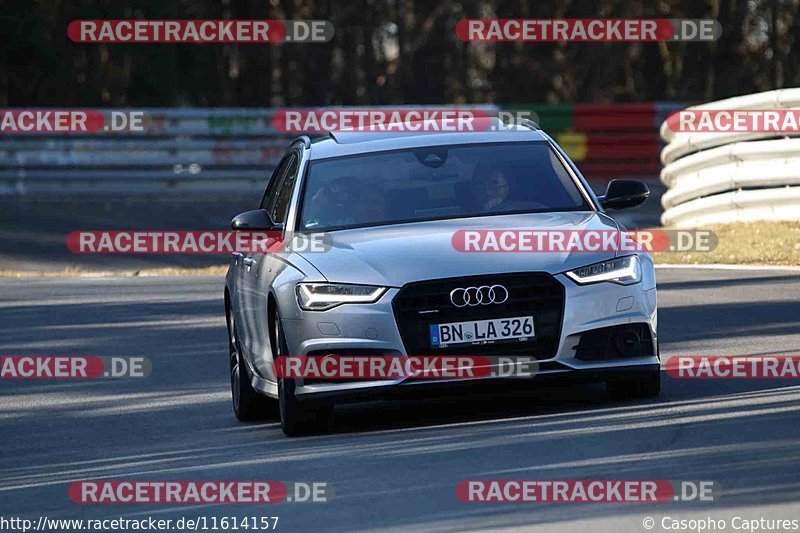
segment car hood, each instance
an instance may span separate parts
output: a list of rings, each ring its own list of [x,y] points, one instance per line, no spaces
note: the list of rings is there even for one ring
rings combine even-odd
[[[609,216],[595,212],[560,212],[493,216],[453,220],[431,221],[334,231],[325,235],[324,251],[301,253],[328,281],[394,287],[399,287],[410,282],[432,279],[512,272],[541,271],[553,274],[614,257],[614,251],[584,252],[464,252],[454,249],[451,239],[458,230],[519,229],[556,230],[615,230],[619,227]]]

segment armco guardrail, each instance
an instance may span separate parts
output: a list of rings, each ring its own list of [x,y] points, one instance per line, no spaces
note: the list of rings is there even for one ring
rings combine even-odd
[[[800,220],[800,135],[769,132],[725,133],[692,133],[672,131],[665,122],[660,129],[661,137],[668,142],[660,154],[664,167],[661,172],[661,181],[669,188],[662,198],[663,208],[662,225],[687,227],[741,221],[778,220]],[[800,108],[800,89],[784,89],[723,100],[689,108],[695,110],[776,110]]]
[[[113,192],[139,193],[175,190],[245,187],[262,187],[267,176],[285,150],[291,136],[275,130],[272,124],[273,111],[269,109],[135,109],[143,113],[143,131],[107,132],[64,134],[7,134],[0,137],[0,192],[23,194],[46,193]],[[124,110],[104,109],[103,114]]]
[[[684,102],[647,102],[627,104],[519,104],[503,106],[504,111],[529,111],[542,128],[558,142],[576,163],[587,178],[594,180],[607,180],[615,178],[653,178],[658,175],[661,167],[659,156],[662,145],[658,133],[658,128],[671,112],[686,107]]]
[[[108,132],[100,131],[93,134],[0,134],[0,194],[122,192],[130,194],[167,191],[214,190],[255,190],[263,188],[265,180],[294,136],[275,130],[272,123],[275,110],[264,108],[169,109],[134,109],[143,113],[144,131]],[[685,107],[681,102],[651,102],[638,104],[561,104],[557,105],[525,104],[502,106],[506,112],[528,111],[540,121],[540,125],[557,140],[577,163],[587,178],[597,180],[625,177],[636,178],[657,176],[660,169],[658,126],[671,111]],[[482,109],[494,114],[500,110],[497,106],[443,106],[431,105],[420,108],[466,107]],[[104,109],[103,114],[124,110]],[[413,106],[389,106],[394,110]]]
[[[58,133],[0,134],[0,194],[52,194],[118,192],[131,194],[168,191],[214,190],[262,190],[269,174],[296,135],[276,130],[273,125],[274,109],[238,108],[210,109],[128,109],[123,112],[143,111],[143,131],[80,133],[70,134]],[[499,109],[494,106],[468,106],[495,114]],[[455,106],[412,106],[417,109],[442,109]],[[122,109],[101,109],[104,116]],[[411,106],[391,106],[392,110]]]

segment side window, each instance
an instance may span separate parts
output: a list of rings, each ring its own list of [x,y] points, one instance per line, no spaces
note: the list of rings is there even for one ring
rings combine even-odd
[[[269,211],[272,218],[276,223],[285,223],[287,217],[292,195],[297,178],[299,163],[299,158],[293,155],[287,167],[286,171],[281,178],[274,196],[274,203]]]
[[[273,172],[260,205],[260,209],[264,209],[270,211],[270,205],[272,205],[276,190],[287,167],[294,158],[294,152],[285,156],[278,164],[276,168]]]

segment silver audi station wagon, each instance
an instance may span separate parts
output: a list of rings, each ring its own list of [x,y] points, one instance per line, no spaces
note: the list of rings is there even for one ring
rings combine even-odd
[[[646,185],[635,181],[611,180],[603,197],[594,194],[574,163],[552,139],[533,124],[502,127],[501,131],[438,133],[339,132],[312,140],[304,135],[293,142],[271,176],[258,209],[237,215],[232,222],[233,231],[281,231],[285,243],[311,234],[322,237],[321,249],[286,246],[269,254],[234,254],[227,274],[224,295],[228,329],[232,395],[235,415],[242,420],[260,417],[277,406],[284,433],[290,436],[318,431],[330,422],[334,403],[381,399],[454,385],[472,387],[497,384],[498,376],[467,380],[439,379],[324,380],[280,377],[275,364],[282,357],[326,358],[360,354],[401,357],[443,355],[506,356],[535,359],[537,370],[531,381],[555,378],[604,381],[612,397],[652,396],[660,392],[660,368],[657,332],[656,284],[652,259],[647,251],[587,250],[528,253],[465,252],[453,244],[457,232],[503,228],[593,231],[624,230],[606,211],[639,205],[650,195]]]

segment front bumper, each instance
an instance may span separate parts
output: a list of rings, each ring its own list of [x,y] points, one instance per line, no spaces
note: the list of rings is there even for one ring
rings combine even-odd
[[[513,390],[525,390],[537,385],[555,384],[560,385],[589,383],[620,379],[631,379],[660,370],[660,363],[651,363],[622,366],[588,369],[567,369],[551,372],[543,372],[529,378],[489,378],[445,381],[423,380],[392,382],[362,382],[358,388],[344,388],[318,385],[303,387],[305,391],[297,396],[300,401],[334,401],[338,403],[354,403],[398,399],[412,397],[416,399],[430,397],[441,397],[442,393],[454,395],[476,393],[507,393]]]
[[[660,367],[657,335],[656,292],[654,281],[625,286],[608,283],[579,286],[562,274],[553,277],[564,286],[563,319],[555,352],[538,358],[539,370],[533,378],[513,378],[512,383],[535,382],[550,378],[590,381],[604,380],[632,373],[651,371]],[[366,350],[377,355],[408,356],[395,317],[392,304],[400,289],[390,289],[377,303],[343,305],[324,312],[302,312],[282,320],[290,356],[302,356],[349,350]],[[418,394],[433,389],[483,386],[493,381],[502,387],[508,384],[508,378],[493,377],[467,380],[388,380],[306,384],[298,379],[296,391],[298,399],[334,399],[338,401],[362,401],[403,392]],[[593,360],[576,357],[576,350],[582,334],[590,330],[620,326],[627,324],[644,324],[649,330],[653,350],[646,350],[651,355]],[[297,306],[296,302],[284,302],[285,305]]]

